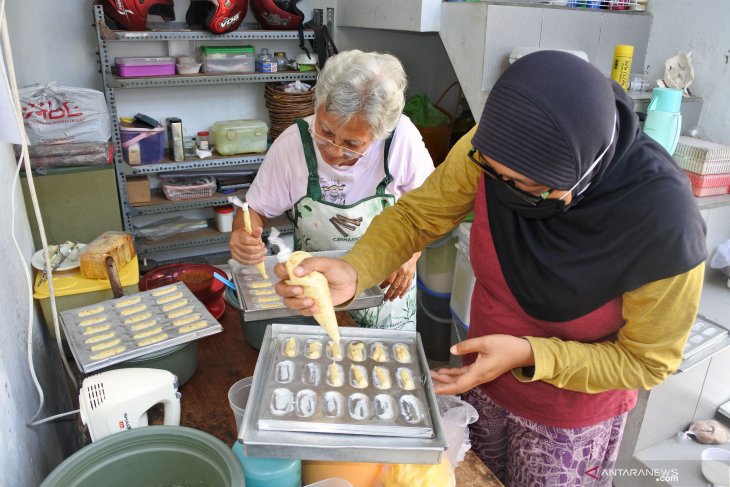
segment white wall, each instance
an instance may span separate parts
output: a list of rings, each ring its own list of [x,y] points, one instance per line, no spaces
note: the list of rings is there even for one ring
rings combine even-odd
[[[30,375],[26,351],[27,345],[30,290],[25,284],[24,272],[28,272],[30,259],[34,249],[21,189],[17,186],[14,199],[11,195],[15,164],[12,146],[0,141],[0,209],[0,229],[0,261],[4,264],[0,275],[0,394],[0,470],[3,478],[0,485],[35,486],[66,456],[71,453],[69,439],[77,421],[75,415],[64,421],[31,427],[25,425],[38,408],[39,397]],[[60,360],[55,342],[50,339],[37,310],[34,307],[31,318],[33,322],[33,349],[36,373],[46,395],[46,406],[38,419],[71,410],[71,400],[61,370]],[[20,260],[10,234],[11,218],[15,214],[15,229],[24,260]]]
[[[703,98],[703,106],[700,123],[704,133],[703,137],[716,142],[730,145],[730,34],[728,30],[728,19],[730,19],[730,3],[726,0],[650,0],[648,10],[653,16],[653,25],[647,53],[647,72],[652,83],[663,75],[665,60],[680,51],[693,51],[692,59],[696,77],[690,88],[693,94]]]

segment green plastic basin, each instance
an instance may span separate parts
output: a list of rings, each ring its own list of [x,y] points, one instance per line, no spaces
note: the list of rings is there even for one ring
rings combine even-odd
[[[84,447],[59,465],[42,483],[40,487],[100,487],[163,486],[245,487],[244,476],[240,465],[230,448],[212,435],[195,429],[178,426],[161,426],[143,427],[110,435]]]

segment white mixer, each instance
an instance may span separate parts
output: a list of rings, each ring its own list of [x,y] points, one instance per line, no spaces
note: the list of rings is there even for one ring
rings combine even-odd
[[[164,407],[164,425],[179,425],[180,417],[180,394],[177,390],[178,384],[177,377],[169,371],[149,368],[128,368],[108,371],[86,377],[83,381],[79,396],[81,421],[88,427],[92,442],[117,432],[148,425],[147,411],[153,406],[161,403]]]

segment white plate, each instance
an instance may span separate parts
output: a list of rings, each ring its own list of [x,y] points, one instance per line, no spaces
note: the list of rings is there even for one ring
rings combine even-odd
[[[74,269],[79,267],[80,251],[87,245],[79,243],[78,247],[64,260],[56,270],[57,271],[64,271]],[[32,265],[38,270],[42,272],[45,268],[45,262],[43,254],[43,250],[39,250],[32,256],[31,261]],[[73,245],[73,243],[65,243],[61,245],[60,253],[66,255]],[[52,264],[62,258],[58,252],[52,260]],[[56,246],[52,245],[49,251],[51,253]]]

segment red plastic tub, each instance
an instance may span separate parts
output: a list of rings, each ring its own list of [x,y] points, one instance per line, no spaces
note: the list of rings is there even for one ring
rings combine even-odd
[[[158,267],[144,274],[140,280],[139,287],[142,292],[178,282],[183,282],[203,304],[213,303],[221,298],[225,287],[224,283],[213,277],[214,272],[226,278],[225,272],[211,265],[202,264],[179,263],[181,264],[170,264]]]

